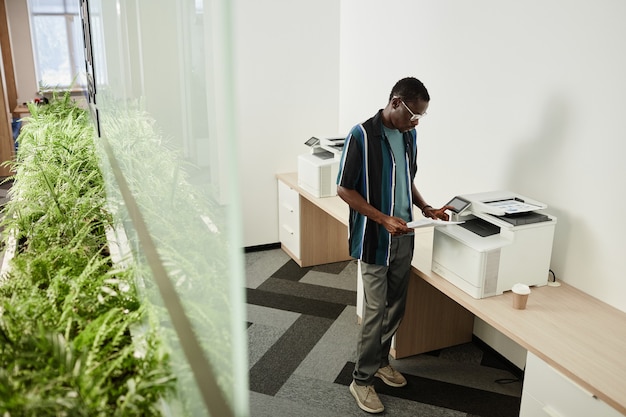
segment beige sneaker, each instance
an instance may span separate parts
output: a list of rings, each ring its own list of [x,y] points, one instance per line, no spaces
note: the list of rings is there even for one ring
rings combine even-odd
[[[378,370],[374,375],[379,378],[387,385],[393,387],[401,387],[406,386],[407,382],[403,375],[389,365],[386,366],[378,369]]]
[[[359,386],[353,381],[349,387],[350,391],[356,400],[359,407],[363,410],[370,413],[380,413],[384,411],[384,407],[377,394],[374,389],[373,385],[365,386]]]

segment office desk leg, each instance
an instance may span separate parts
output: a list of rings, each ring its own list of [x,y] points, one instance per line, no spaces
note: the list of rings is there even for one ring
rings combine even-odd
[[[412,272],[409,284],[407,299],[407,309],[403,320],[395,336],[395,345],[391,353],[397,359],[434,350],[469,342],[472,340],[474,315]]]

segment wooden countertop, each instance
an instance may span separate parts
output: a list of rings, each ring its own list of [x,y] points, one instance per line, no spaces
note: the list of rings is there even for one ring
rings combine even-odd
[[[416,234],[416,249],[412,264],[416,274],[465,308],[526,349],[532,352],[554,368],[571,379],[583,388],[620,412],[626,415],[626,362],[622,359],[626,351],[626,313],[619,310],[565,283],[558,287],[545,286],[533,287],[525,310],[512,309],[512,295],[509,291],[501,295],[482,299],[475,299],[432,271],[430,267],[432,256],[432,227]]]
[[[512,297],[510,291],[498,296],[481,299],[475,299],[431,270],[432,250],[432,227],[416,229],[416,246],[412,265],[417,275],[468,310],[575,382],[594,396],[626,415],[626,360],[622,359],[626,352],[626,313],[619,310],[565,283],[558,287],[545,286],[533,287],[525,310],[512,309]],[[339,197],[316,198],[297,186],[297,173],[276,175],[279,179],[298,191],[303,196],[343,223],[347,225],[349,209]]]

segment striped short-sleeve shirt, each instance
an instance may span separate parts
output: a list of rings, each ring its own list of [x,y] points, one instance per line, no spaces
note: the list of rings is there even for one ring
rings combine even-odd
[[[337,184],[345,188],[355,190],[361,194],[368,203],[387,215],[394,215],[394,197],[396,190],[396,173],[396,165],[390,145],[383,131],[382,109],[375,116],[352,128],[345,142],[338,173]],[[384,227],[369,219],[351,208],[349,220],[349,243],[351,256],[370,264],[389,265],[391,236]],[[413,206],[411,186],[417,171],[417,148],[416,131],[413,129],[403,134],[405,150],[405,168],[406,181],[402,181],[406,186],[404,191],[408,197],[409,207]]]

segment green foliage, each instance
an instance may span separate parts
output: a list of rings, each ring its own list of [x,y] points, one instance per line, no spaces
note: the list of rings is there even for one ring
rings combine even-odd
[[[239,248],[230,247],[228,226],[231,207],[215,200],[219,195],[203,171],[186,163],[174,144],[175,139],[166,138],[158,129],[156,121],[143,109],[141,104],[125,100],[101,112],[101,126],[113,157],[123,173],[129,189],[140,210],[160,259],[184,306],[185,312],[205,353],[227,402],[233,402],[234,392],[242,386],[234,377],[233,352],[233,331],[245,332],[244,322],[232,322],[237,315],[233,313],[237,298],[233,296],[232,265],[233,253],[239,253]],[[164,324],[161,333],[173,351],[171,363],[178,380],[177,391],[186,414],[195,415],[193,410],[203,399],[195,397],[193,376],[172,327],[166,325],[171,321],[165,309],[157,309],[156,313]],[[154,304],[161,305],[161,296],[152,278],[148,275],[142,290]],[[123,200],[118,189],[111,189],[108,196],[109,201]],[[113,212],[120,216],[123,223],[131,223],[123,207]],[[131,228],[126,230],[132,243],[140,241]],[[137,250],[136,261],[146,267],[141,257],[141,250]]]
[[[94,132],[86,111],[78,107],[68,95],[53,98],[49,105],[30,108],[31,116],[24,125],[19,140],[20,145],[16,161],[12,163],[15,172],[10,201],[5,208],[2,226],[18,243],[17,253],[11,262],[11,269],[0,280],[0,416],[141,416],[160,415],[160,400],[172,394],[175,382],[170,369],[169,358],[162,344],[150,305],[142,302],[137,292],[133,264],[121,268],[111,262],[105,231],[112,226],[112,217],[106,209],[105,187],[94,146]]]

